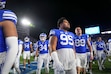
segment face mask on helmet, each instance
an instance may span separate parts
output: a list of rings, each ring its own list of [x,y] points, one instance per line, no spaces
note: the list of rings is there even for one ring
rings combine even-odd
[[[24,40],[25,42],[29,42],[31,40],[27,37],[25,37]]]
[[[6,0],[0,0],[0,9],[1,9],[5,8]]]
[[[41,41],[45,41],[47,37],[48,36],[44,33],[41,33],[39,37]]]

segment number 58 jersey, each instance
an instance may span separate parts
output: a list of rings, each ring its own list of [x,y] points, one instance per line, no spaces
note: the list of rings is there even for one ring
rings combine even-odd
[[[52,29],[50,32],[50,36],[56,36],[58,40],[57,42],[57,46],[56,49],[58,50],[64,48],[72,48],[73,49],[74,44],[73,40],[74,38],[74,34],[73,33],[68,31],[66,32],[62,30],[56,29]]]

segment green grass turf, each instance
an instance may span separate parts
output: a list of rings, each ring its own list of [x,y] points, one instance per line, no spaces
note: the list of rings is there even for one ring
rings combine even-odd
[[[50,69],[49,74],[54,74],[53,69]],[[43,69],[41,72],[41,74],[45,74],[45,70]],[[32,73],[35,74],[37,73]]]
[[[93,66],[92,70],[93,68],[93,74],[111,74],[111,62],[107,61],[109,60],[107,58],[104,64],[105,67],[106,68],[101,71],[99,71],[97,61],[94,62],[97,64],[93,64],[92,68]]]
[[[92,65],[93,69],[92,67],[93,74],[111,74],[111,62],[107,61],[109,60],[107,58],[104,64],[105,68],[103,71],[99,71],[97,61],[93,61],[96,63]],[[54,74],[53,70],[51,68],[49,74]],[[45,74],[45,70],[43,69],[41,74]],[[23,61],[22,57],[20,58],[21,62],[19,63],[23,63]],[[31,57],[31,61],[35,60],[33,59],[35,58]],[[32,73],[35,74],[37,73]],[[89,74],[88,72],[87,74]],[[111,57],[110,58],[111,60]]]
[[[23,56],[20,56],[20,64],[23,64]],[[34,61],[34,57],[31,56],[30,59],[30,61]],[[27,60],[26,61],[27,63]]]

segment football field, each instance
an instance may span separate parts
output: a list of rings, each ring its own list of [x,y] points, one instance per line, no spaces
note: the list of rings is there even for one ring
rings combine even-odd
[[[109,60],[107,58],[104,65],[105,67],[106,68],[101,71],[98,70],[98,68],[97,61],[92,61],[96,64],[93,64],[93,69],[92,67],[93,71],[92,69],[93,73],[94,74],[111,74],[111,62],[107,61]],[[20,63],[20,68],[22,73],[20,74],[36,74],[37,64],[37,62],[34,62],[34,58],[32,56],[31,59],[31,67],[29,69],[26,64],[26,70],[24,71],[22,71],[23,67],[23,61],[22,56],[20,60],[22,61],[20,61],[21,65]],[[50,69],[50,73],[48,74],[54,74],[53,69]],[[45,70],[43,69],[42,68],[42,73],[40,74],[45,74]],[[12,74],[11,72],[10,74]],[[89,74],[88,72],[87,74]]]

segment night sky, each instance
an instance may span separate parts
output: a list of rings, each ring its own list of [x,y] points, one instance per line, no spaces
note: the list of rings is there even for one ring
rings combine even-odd
[[[6,8],[14,11],[18,17],[18,24],[20,24],[20,22],[21,18],[26,17],[28,17],[31,21],[34,26],[35,26],[34,28],[30,28],[30,34],[31,36],[36,38],[41,32],[49,33],[50,29],[55,28],[56,28],[56,24],[58,19],[61,17],[66,17],[69,21],[71,25],[71,27],[70,31],[74,31],[75,27],[78,26],[82,27],[83,31],[85,27],[96,26],[100,25],[100,30],[103,31],[107,30],[111,30],[111,1],[109,0],[86,0],[88,1],[82,0],[71,0],[73,1],[67,0],[55,0],[57,1],[51,0],[43,0],[45,1],[39,0],[7,0],[7,3]]]

